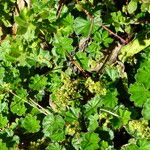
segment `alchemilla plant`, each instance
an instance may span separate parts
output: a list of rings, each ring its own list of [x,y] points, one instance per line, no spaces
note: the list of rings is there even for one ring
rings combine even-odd
[[[7,150],[78,150],[132,150],[136,149],[145,150],[150,150],[150,79],[150,23],[149,19],[150,11],[150,0],[126,0],[122,1],[110,0],[105,1],[89,0],[9,0],[0,2],[0,8],[1,12],[0,19],[0,150]]]

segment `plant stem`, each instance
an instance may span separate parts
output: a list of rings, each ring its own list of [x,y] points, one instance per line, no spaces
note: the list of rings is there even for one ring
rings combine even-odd
[[[31,106],[38,109],[42,113],[46,115],[48,115],[50,113],[45,109],[44,108],[35,102],[33,100],[31,101],[31,98],[30,101],[33,102],[31,103],[17,95],[17,94],[14,93],[12,90],[9,90],[10,93],[20,99],[20,100],[23,100],[25,103],[29,104]],[[37,106],[39,106],[37,107]],[[38,108],[38,107],[40,107]]]
[[[104,25],[103,24],[101,25],[103,29],[107,30],[110,34],[119,39],[123,44],[127,44],[128,42],[121,37],[119,36],[108,28]]]
[[[120,116],[112,112],[105,109],[101,109],[99,110],[110,114],[114,116],[119,118]]]

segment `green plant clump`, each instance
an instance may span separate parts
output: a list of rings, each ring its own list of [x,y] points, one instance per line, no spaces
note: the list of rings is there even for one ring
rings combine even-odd
[[[0,7],[1,13],[0,18],[0,150],[39,150],[43,149],[48,150],[131,150],[150,150],[150,22],[149,18],[150,12],[150,0],[134,0],[124,1],[104,0],[100,1],[94,0],[37,0],[0,0]]]

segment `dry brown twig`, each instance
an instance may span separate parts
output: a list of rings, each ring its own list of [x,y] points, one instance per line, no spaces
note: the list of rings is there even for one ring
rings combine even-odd
[[[107,30],[109,33],[110,34],[119,39],[123,44],[127,44],[128,42],[121,37],[119,36],[108,28],[104,25],[102,25],[104,24],[100,25],[103,29]]]
[[[66,1],[67,0],[59,0],[58,4],[58,8],[56,13],[57,19],[59,18],[63,7]]]

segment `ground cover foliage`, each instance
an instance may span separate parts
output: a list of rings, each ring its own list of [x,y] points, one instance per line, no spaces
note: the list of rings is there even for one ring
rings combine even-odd
[[[6,0],[8,1],[0,0],[0,59],[0,150],[9,150],[21,149],[36,150],[40,149],[53,150],[111,150],[115,149],[128,150],[150,150],[150,48],[150,40],[149,36],[150,26],[150,4],[149,0],[99,0],[31,0]]]

